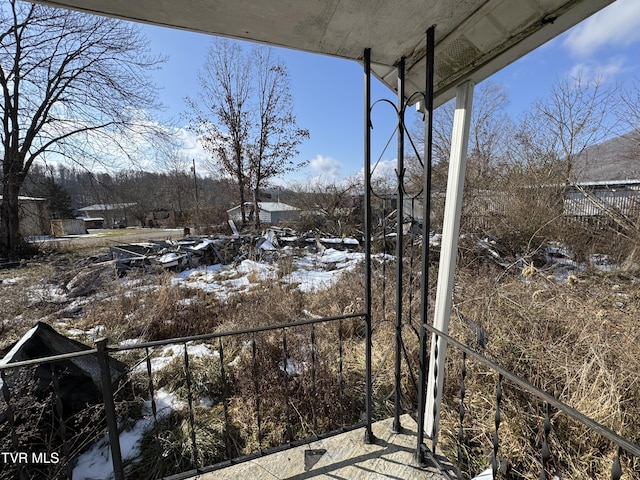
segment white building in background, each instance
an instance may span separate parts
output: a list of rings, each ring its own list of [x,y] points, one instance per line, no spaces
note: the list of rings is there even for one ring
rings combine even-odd
[[[276,224],[282,222],[294,222],[300,219],[301,210],[290,205],[280,202],[258,202],[258,212],[260,223],[269,224]],[[239,205],[228,210],[227,211],[228,218],[236,223],[242,223],[242,217],[241,206]],[[254,204],[251,202],[245,202],[245,214],[247,222],[252,222],[255,214],[254,209]]]
[[[84,219],[88,228],[113,228],[139,225],[139,223],[131,213],[131,209],[136,206],[136,203],[117,203],[115,204],[96,204],[78,209],[78,218]]]

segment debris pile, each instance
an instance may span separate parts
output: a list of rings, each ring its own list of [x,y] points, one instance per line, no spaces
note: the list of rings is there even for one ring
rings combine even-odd
[[[115,245],[110,247],[110,252],[120,275],[124,275],[128,269],[159,267],[179,271],[217,264],[225,265],[251,258],[260,258],[277,255],[280,251],[291,248],[312,249],[319,251],[329,248],[339,250],[360,251],[361,242],[354,237],[336,238],[318,231],[313,231],[300,234],[289,228],[272,227],[260,234],[247,233],[228,235],[217,235],[208,237],[188,236],[177,241],[167,240],[151,241],[140,243]]]

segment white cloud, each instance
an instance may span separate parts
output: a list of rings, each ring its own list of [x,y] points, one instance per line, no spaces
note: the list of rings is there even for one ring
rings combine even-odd
[[[330,182],[338,179],[340,175],[341,164],[336,159],[318,154],[316,157],[309,162],[309,166],[313,173],[314,178]]]
[[[586,20],[571,31],[564,40],[564,44],[572,54],[578,57],[587,57],[594,54],[598,49],[605,46],[614,47],[626,47],[640,40],[640,0],[618,0]]]
[[[209,159],[210,155],[202,146],[197,137],[194,133],[185,128],[176,128],[173,133],[180,145],[179,148],[179,153],[184,155],[189,158],[193,158],[197,161],[203,161],[205,162]]]
[[[371,166],[372,174],[372,182],[377,183],[379,187],[381,187],[392,190],[396,188],[397,178],[396,170],[397,166],[397,159],[390,160],[382,160]],[[360,180],[364,183],[364,168],[361,168],[357,175]]]
[[[617,75],[625,70],[625,57],[619,55],[614,57],[610,58],[608,62],[601,64],[595,61],[587,61],[578,63],[571,68],[570,73],[570,78],[579,78],[588,83],[596,81],[605,83],[615,78]]]
[[[195,160],[200,175],[208,167],[210,155],[202,147],[196,135],[183,127],[167,126],[150,119],[148,126],[162,131],[172,139],[172,143],[153,145],[145,136],[132,133],[125,138],[118,139],[121,144],[127,146],[127,152],[135,155],[132,163],[127,159],[118,157],[121,165],[132,165],[137,169],[149,171],[164,171],[178,167],[178,164],[185,164],[184,168],[190,168],[191,162]],[[180,161],[176,163],[175,155],[180,156]],[[112,154],[118,155],[117,150],[112,150]]]
[[[396,171],[397,165],[397,159],[390,160],[382,160],[372,167],[372,179],[375,180],[395,181],[397,177]]]

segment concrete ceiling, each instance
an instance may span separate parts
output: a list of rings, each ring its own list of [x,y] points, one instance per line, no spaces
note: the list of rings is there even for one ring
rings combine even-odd
[[[456,86],[467,78],[479,82],[614,1],[611,0],[54,0],[37,0],[40,3],[175,28],[265,43],[273,45],[362,61],[364,48],[371,48],[372,72],[395,91],[397,80],[397,62],[403,56],[406,60],[406,94],[424,90],[425,32],[432,25],[436,25],[435,106],[439,105],[453,96]]]

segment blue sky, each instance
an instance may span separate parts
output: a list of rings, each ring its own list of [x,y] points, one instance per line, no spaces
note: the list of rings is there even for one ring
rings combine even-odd
[[[276,48],[276,52],[289,69],[295,111],[299,125],[310,130],[311,138],[300,147],[299,161],[309,161],[309,166],[294,175],[295,180],[306,181],[319,177],[328,180],[340,179],[357,173],[362,169],[363,146],[363,71],[358,62]],[[624,86],[631,87],[634,78],[640,88],[640,0],[619,0],[567,32],[492,76],[491,80],[504,85],[510,101],[509,112],[515,119],[529,108],[535,99],[544,98],[557,80],[580,70],[585,76],[602,75],[605,82],[622,82]],[[150,40],[152,51],[167,54],[168,60],[159,71],[154,72],[155,81],[161,88],[161,101],[167,108],[163,115],[174,119],[181,128],[187,123],[180,115],[186,111],[185,96],[195,97],[198,87],[197,78],[211,40],[211,36],[144,25],[144,32]],[[380,114],[374,116],[374,160],[380,156],[386,166],[391,166],[396,159],[395,145],[383,153],[383,147],[394,127],[391,121],[379,120]],[[372,100],[383,97],[395,99],[395,94],[375,80],[372,90]],[[193,139],[186,134],[185,153],[197,159],[203,154]]]

